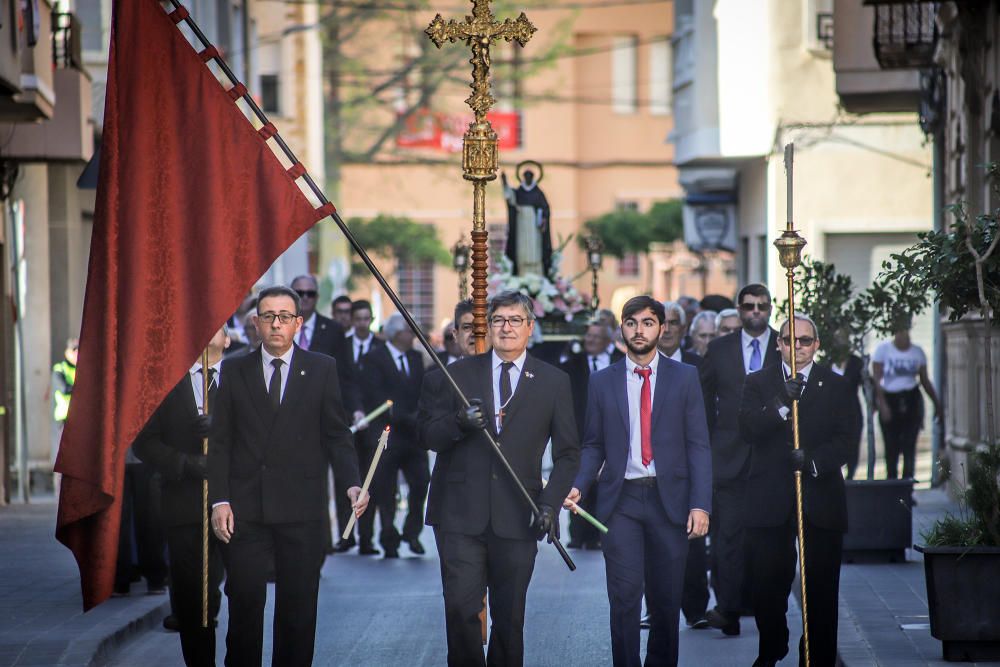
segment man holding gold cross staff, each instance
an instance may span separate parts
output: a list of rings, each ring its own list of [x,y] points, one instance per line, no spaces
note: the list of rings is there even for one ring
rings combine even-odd
[[[799,645],[799,664],[809,667],[834,667],[837,659],[837,612],[842,543],[847,521],[846,501],[841,466],[846,463],[851,427],[849,391],[843,378],[814,360],[822,336],[809,316],[794,311],[794,270],[805,242],[792,227],[792,147],[790,143],[784,151],[787,174],[787,229],[775,243],[788,279],[789,313],[777,337],[782,360],[746,377],[739,415],[741,435],[751,446],[751,464],[746,493],[746,566],[759,639],[758,655],[754,667],[773,666],[788,654],[787,604],[794,578],[797,541],[800,576],[803,635]]]

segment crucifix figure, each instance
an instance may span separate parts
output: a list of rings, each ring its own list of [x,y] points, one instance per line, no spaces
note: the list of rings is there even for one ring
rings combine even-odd
[[[471,93],[466,102],[475,114],[475,119],[469,126],[463,138],[463,177],[472,182],[474,186],[472,272],[472,293],[476,350],[480,353],[486,351],[487,320],[486,316],[488,249],[485,219],[485,183],[495,179],[498,166],[498,137],[485,116],[496,101],[490,92],[490,46],[496,40],[515,41],[523,47],[537,29],[522,12],[517,19],[496,20],[490,9],[490,0],[473,0],[473,15],[466,15],[464,22],[452,19],[446,21],[439,13],[424,31],[439,49],[446,42],[464,41],[471,49],[472,78]]]

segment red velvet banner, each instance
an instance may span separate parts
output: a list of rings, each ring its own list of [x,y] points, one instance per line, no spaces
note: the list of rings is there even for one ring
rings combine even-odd
[[[156,0],[118,0],[113,14],[100,173],[80,343],[78,375],[55,469],[63,475],[55,536],[72,550],[80,568],[84,608],[88,610],[111,595],[114,578],[125,455],[137,432],[261,275],[288,246],[328,211],[315,211],[286,170]]]

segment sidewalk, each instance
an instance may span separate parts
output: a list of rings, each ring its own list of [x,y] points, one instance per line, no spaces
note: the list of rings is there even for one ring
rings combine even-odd
[[[941,643],[930,635],[925,578],[921,553],[907,549],[907,562],[895,564],[862,564],[844,565],[841,572],[839,636],[838,646],[842,662],[849,667],[880,665],[899,667],[955,664],[942,661]],[[956,512],[957,506],[942,489],[916,491],[917,506],[913,508],[913,542],[921,543],[920,533],[946,512]]]
[[[0,507],[0,666],[83,666],[101,663],[123,642],[159,623],[168,612],[168,601],[166,595],[144,596],[144,583],[134,584],[131,597],[111,599],[87,613],[83,613],[78,571],[71,552],[54,539],[56,507],[52,500],[46,503]]]

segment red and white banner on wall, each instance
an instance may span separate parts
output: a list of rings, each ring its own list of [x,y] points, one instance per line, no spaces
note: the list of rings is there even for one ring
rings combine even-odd
[[[457,153],[462,151],[462,138],[468,126],[473,120],[473,114],[451,114],[426,110],[421,110],[409,115],[396,139],[396,146],[400,148],[429,149],[449,153]],[[521,148],[520,112],[491,112],[486,115],[498,137],[500,150],[507,150]]]

